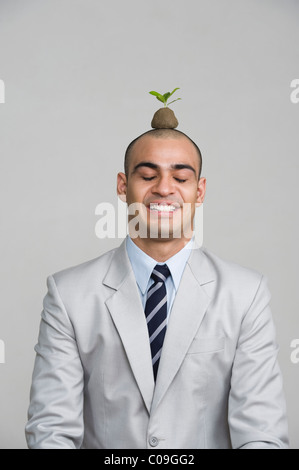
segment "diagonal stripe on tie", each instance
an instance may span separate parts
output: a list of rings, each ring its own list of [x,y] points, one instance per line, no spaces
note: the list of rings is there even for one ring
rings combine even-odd
[[[162,350],[162,347],[156,354],[153,358],[152,361],[153,366],[155,365],[156,361],[160,359],[161,354]]]
[[[164,282],[166,281],[166,279],[165,275],[164,275],[156,269],[153,270],[153,274],[155,274],[157,276]]]
[[[165,328],[167,323],[167,319],[165,319],[155,331],[150,337],[149,340],[150,338],[150,343],[152,343],[156,337],[157,337],[162,330],[164,328]]]
[[[165,296],[148,315],[146,318],[147,319],[147,323],[149,323],[155,315],[162,307],[167,301],[167,295],[165,295]],[[150,326],[149,327],[150,329]]]
[[[148,300],[152,294],[158,290],[162,285],[163,283],[161,282],[157,282],[159,283],[155,284],[148,290],[147,299]]]

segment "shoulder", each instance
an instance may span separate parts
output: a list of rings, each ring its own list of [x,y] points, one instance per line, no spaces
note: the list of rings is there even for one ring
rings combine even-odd
[[[81,289],[85,285],[90,288],[96,285],[100,285],[105,275],[113,257],[118,248],[115,248],[95,258],[74,266],[69,267],[57,272],[48,277],[53,278],[58,288],[64,289],[70,287],[75,290],[79,285]]]
[[[252,299],[260,289],[268,293],[267,282],[267,278],[260,272],[252,268],[230,261],[218,256],[206,248],[202,248],[201,251],[207,262],[211,267],[218,291],[224,291],[229,295],[239,298]]]
[[[251,279],[255,281],[261,278],[262,275],[263,274],[251,267],[236,263],[221,257],[217,255],[213,252],[204,247],[203,246],[202,252],[212,266],[215,272],[229,278],[235,278],[233,277]]]
[[[221,315],[225,316],[225,312],[229,313],[227,318],[231,318],[238,323],[237,318],[241,321],[249,314],[248,318],[255,318],[255,315],[264,310],[271,300],[271,295],[268,288],[267,277],[255,269],[233,262],[229,261],[218,256],[205,248],[200,248],[201,254],[205,261],[205,265],[210,271],[210,282],[203,286],[204,289],[216,305],[220,306]]]

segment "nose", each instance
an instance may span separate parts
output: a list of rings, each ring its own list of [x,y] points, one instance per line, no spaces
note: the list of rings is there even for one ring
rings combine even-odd
[[[175,191],[175,186],[173,178],[166,174],[167,175],[161,175],[155,180],[155,184],[152,189],[152,192],[161,196],[164,197],[174,193]]]

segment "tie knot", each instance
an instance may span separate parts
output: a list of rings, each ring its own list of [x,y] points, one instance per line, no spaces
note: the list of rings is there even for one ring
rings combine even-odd
[[[167,264],[163,264],[165,265],[156,265],[152,272],[151,277],[155,282],[165,282],[168,276],[170,276],[170,272],[168,267]]]

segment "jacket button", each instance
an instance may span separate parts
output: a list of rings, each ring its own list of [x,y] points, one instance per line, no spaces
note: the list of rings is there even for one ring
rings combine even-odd
[[[149,442],[150,446],[155,447],[159,444],[159,440],[154,436],[152,436],[151,438],[150,436]]]

